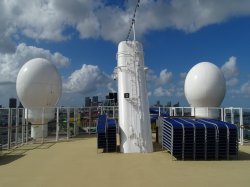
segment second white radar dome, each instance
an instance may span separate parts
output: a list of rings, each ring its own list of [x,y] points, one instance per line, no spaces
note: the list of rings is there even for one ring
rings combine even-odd
[[[185,80],[185,84],[184,89],[186,98],[190,105],[190,106],[195,107],[219,107],[224,98],[226,92],[226,88],[225,79],[222,72],[221,71],[217,66],[209,62],[202,62],[197,64],[188,72],[188,73]]]

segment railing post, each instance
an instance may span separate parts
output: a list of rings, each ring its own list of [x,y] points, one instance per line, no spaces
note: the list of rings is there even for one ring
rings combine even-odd
[[[240,117],[240,144],[243,145],[244,143],[244,131],[243,116],[243,109],[241,108],[239,109]]]
[[[78,113],[78,109],[76,108],[74,108],[74,136],[78,135],[78,128],[79,128],[77,123],[78,121],[77,115]]]
[[[223,119],[224,115],[223,112],[224,112],[223,108],[220,108],[221,114],[221,121],[223,121],[224,117]]]
[[[224,108],[224,113],[223,114],[224,116],[223,121],[226,122],[226,115],[227,113],[226,112],[227,108]]]
[[[45,126],[44,121],[44,115],[45,109],[43,106],[42,111],[42,143],[44,143],[44,124]]]
[[[70,108],[67,108],[67,141],[70,137],[70,127],[69,123],[70,119]]]
[[[234,112],[232,107],[230,108],[231,116],[231,123],[234,124]]]
[[[10,149],[11,145],[11,129],[12,131],[11,124],[11,110],[9,107],[8,112],[8,129],[7,127],[8,131],[7,145],[7,149]]]
[[[18,141],[19,129],[19,110],[20,109],[16,108],[16,128],[15,141],[15,142],[16,147],[18,145]]]
[[[92,112],[92,107],[89,107],[89,119],[88,123],[89,123],[88,131],[89,135],[91,130],[89,129],[91,129],[91,125],[92,119],[91,120]]]
[[[22,136],[21,134],[22,140],[22,145],[23,145],[25,141],[24,140],[25,124],[25,110],[26,109],[22,108]]]
[[[56,110],[56,141],[60,140],[59,139],[59,107],[57,107]]]
[[[28,142],[28,132],[29,134],[28,130],[29,131],[28,127],[29,123],[28,120],[29,122],[29,109],[26,109],[27,113],[27,118],[25,123],[26,131],[26,145]]]

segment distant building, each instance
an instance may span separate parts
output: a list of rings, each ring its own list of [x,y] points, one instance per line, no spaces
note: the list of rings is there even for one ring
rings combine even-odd
[[[172,105],[171,106],[171,101],[169,101],[166,106],[167,107],[171,107]]]
[[[19,102],[19,104],[18,108],[24,108],[21,102]]]
[[[98,96],[93,96],[91,106],[98,106]]]
[[[113,106],[117,106],[118,105],[117,94],[116,92],[110,92],[108,96],[106,98],[108,102],[108,105]]]
[[[10,98],[9,101],[9,108],[16,108],[17,106],[17,99],[15,98]]]
[[[155,103],[157,104],[154,104],[154,107],[162,107],[162,106],[159,100]]]
[[[174,107],[180,107],[180,105],[179,100],[177,103],[172,106]]]
[[[91,101],[90,97],[85,97],[85,107],[90,107],[91,105]]]

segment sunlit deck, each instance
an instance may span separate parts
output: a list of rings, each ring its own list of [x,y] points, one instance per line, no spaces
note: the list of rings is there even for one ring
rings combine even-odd
[[[25,187],[34,186],[90,186],[141,186],[146,187],[159,186],[190,186],[194,187],[207,186],[228,186],[249,186],[250,180],[249,174],[250,162],[250,146],[246,145],[240,147],[239,160],[221,161],[173,161],[171,155],[166,152],[162,152],[160,146],[155,146],[155,152],[148,154],[132,154],[110,153],[102,153],[96,149],[96,137],[93,135],[85,135],[80,137],[56,143],[32,144],[28,144],[7,152],[5,151],[0,158],[0,186],[6,187],[11,186]]]

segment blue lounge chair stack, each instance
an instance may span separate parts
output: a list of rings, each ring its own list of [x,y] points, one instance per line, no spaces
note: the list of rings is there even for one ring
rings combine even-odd
[[[115,119],[108,119],[106,115],[101,115],[98,117],[97,126],[97,148],[99,149],[103,149],[104,152],[115,152],[117,147],[116,134],[116,123]]]
[[[109,152],[115,152],[117,147],[116,142],[116,123],[115,119],[109,119],[108,118],[107,123],[108,121],[106,130],[107,144],[106,151]]]
[[[213,119],[201,119],[179,118],[161,118],[162,132],[162,148],[170,151],[171,155],[177,159],[188,160],[223,160],[228,159],[237,158],[238,152],[238,136],[237,129],[236,125],[221,121]]]
[[[97,126],[97,147],[98,149],[102,149],[106,148],[106,132],[105,134],[106,128],[106,123],[107,119],[106,115],[101,115],[98,117]]]

